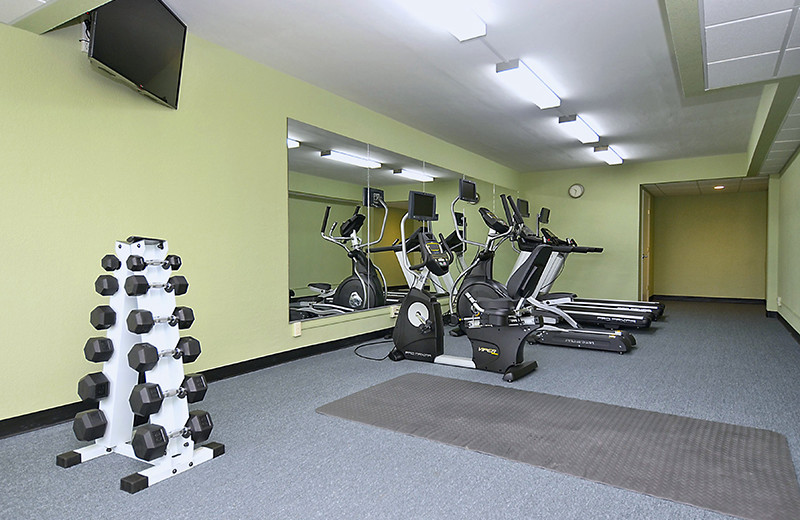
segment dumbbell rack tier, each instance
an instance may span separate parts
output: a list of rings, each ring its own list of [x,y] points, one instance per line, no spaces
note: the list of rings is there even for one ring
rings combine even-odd
[[[152,464],[149,468],[121,479],[120,486],[122,490],[134,493],[162,480],[185,471],[224,453],[224,445],[212,442],[196,447],[193,439],[178,435],[170,435],[165,454],[150,461],[139,458],[136,454],[132,443],[134,416],[129,400],[133,387],[139,383],[140,374],[129,365],[128,354],[134,344],[146,342],[161,350],[175,349],[180,337],[179,328],[188,328],[192,323],[170,324],[155,322],[150,329],[139,334],[131,332],[132,328],[127,322],[134,311],[148,310],[155,317],[171,317],[176,309],[175,291],[164,289],[173,270],[180,265],[168,262],[168,245],[165,240],[131,237],[126,241],[116,241],[115,254],[119,262],[108,256],[104,260],[120,267],[112,272],[118,289],[108,291],[110,298],[109,305],[116,315],[112,325],[105,324],[106,338],[113,343],[113,352],[103,364],[102,373],[108,381],[108,395],[99,399],[99,409],[106,422],[104,434],[89,445],[57,456],[57,465],[67,468],[112,452]],[[186,399],[169,397],[164,399],[159,410],[149,417],[150,424],[163,426],[168,435],[185,429],[190,416]],[[183,360],[168,355],[160,358],[152,369],[143,372],[146,382],[158,384],[163,390],[180,388],[184,379]],[[136,275],[144,275],[152,288],[137,296],[129,296],[124,288],[127,278]],[[113,280],[106,278],[104,283],[99,285],[114,285]],[[146,266],[141,270],[141,258],[146,259]]]

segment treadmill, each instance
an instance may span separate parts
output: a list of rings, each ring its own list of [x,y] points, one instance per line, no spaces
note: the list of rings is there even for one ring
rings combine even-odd
[[[570,318],[567,322],[611,329],[627,328],[634,329],[648,328],[663,312],[663,305],[649,302],[618,301],[614,303],[610,300],[586,300],[578,299],[576,294],[565,292],[554,293],[548,291],[562,271],[567,255],[571,253],[601,253],[603,248],[579,246],[573,241],[561,240],[548,230],[543,228],[535,235],[524,223],[523,215],[515,202],[508,197],[515,223],[529,230],[530,240],[541,240],[551,246],[552,252],[540,282],[538,290],[530,300],[535,305],[534,299],[547,306],[550,312],[545,314],[545,323],[557,323],[563,319],[565,314]],[[537,220],[541,223],[546,223],[549,218],[549,210],[544,207]],[[529,253],[522,251],[516,263],[521,264]],[[647,303],[651,305],[641,305]]]

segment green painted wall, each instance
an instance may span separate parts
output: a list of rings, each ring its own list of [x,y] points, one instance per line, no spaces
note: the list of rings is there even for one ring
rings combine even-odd
[[[785,320],[791,324],[796,331],[800,331],[800,201],[800,162],[796,158],[780,178],[778,248],[778,279],[777,296],[781,298],[781,305],[777,306],[777,310]]]
[[[5,397],[0,403],[0,420],[77,401],[76,384],[81,376],[98,368],[84,360],[81,350],[87,338],[97,333],[88,323],[89,310],[107,300],[93,293],[93,282],[100,273],[99,259],[113,249],[114,241],[134,234],[168,238],[171,251],[182,256],[190,289],[181,302],[195,309],[197,320],[190,332],[203,343],[203,354],[193,366],[198,371],[391,326],[388,311],[370,311],[346,318],[316,320],[303,326],[300,338],[292,337],[285,304],[289,284],[286,125],[291,118],[479,178],[514,186],[518,176],[511,170],[190,35],[187,41],[179,111],[165,108],[92,70],[78,43],[81,29],[75,25],[40,36],[0,23],[0,56],[4,67],[0,90],[0,176],[0,234],[3,240],[5,285],[0,294],[0,344]],[[30,380],[40,384],[32,393]]]
[[[767,238],[767,192],[726,193],[692,196],[654,197],[652,250],[654,285],[654,294],[665,295],[765,299],[766,246]]]
[[[642,163],[631,161],[618,166],[601,166],[588,168],[524,174],[522,188],[530,202],[532,214],[543,206],[551,208],[550,223],[547,227],[561,237],[573,237],[579,244],[605,247],[603,254],[572,255],[568,260],[564,272],[555,284],[555,290],[571,290],[584,297],[633,299],[638,297],[639,257],[639,205],[641,184],[688,180],[734,177],[744,175],[747,166],[745,153],[732,155]],[[575,182],[585,185],[585,193],[580,199],[571,199],[567,193],[568,187]]]

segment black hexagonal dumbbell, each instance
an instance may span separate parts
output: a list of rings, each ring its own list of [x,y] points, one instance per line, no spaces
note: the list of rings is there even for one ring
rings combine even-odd
[[[104,362],[109,360],[112,356],[114,351],[113,347],[113,343],[111,339],[103,337],[93,337],[86,341],[84,349],[84,353],[87,360],[93,362]]]
[[[139,384],[133,387],[129,400],[131,409],[135,414],[146,417],[159,411],[164,399],[170,397],[186,398],[188,403],[193,403],[202,401],[207,391],[207,384],[203,374],[187,374],[184,379],[181,387],[174,389],[163,391],[159,385],[154,383],[145,383]]]
[[[164,260],[146,260],[142,257],[138,255],[130,255],[126,261],[126,264],[129,270],[134,271],[142,271],[149,265],[159,265],[164,269],[171,269],[174,271],[178,270],[182,264],[180,257],[176,255],[167,255]]]
[[[101,305],[92,310],[90,314],[90,322],[94,327],[95,329],[100,330],[108,329],[116,323],[116,314],[113,308],[107,305]]]
[[[132,275],[127,278],[124,285],[126,292],[129,296],[138,296],[146,294],[150,288],[162,288],[167,292],[174,292],[176,296],[185,294],[188,289],[188,282],[184,276],[178,275],[170,277],[166,283],[149,283],[144,275]]]
[[[108,272],[118,270],[121,266],[121,262],[114,254],[109,254],[104,256],[101,260],[101,265],[104,270]]]
[[[83,400],[91,399],[98,400],[108,397],[110,389],[110,383],[107,377],[101,372],[97,372],[88,374],[79,380],[77,392],[79,396]]]
[[[164,427],[156,424],[146,424],[139,427],[133,433],[131,444],[135,455],[142,460],[151,461],[165,455],[170,439],[176,437],[191,438],[194,443],[201,443],[208,439],[213,429],[213,423],[208,412],[201,410],[194,410],[189,413],[189,418],[185,424],[184,428],[168,433]]]
[[[138,372],[144,372],[150,370],[155,367],[161,357],[171,356],[176,359],[183,359],[183,363],[189,363],[195,361],[201,352],[200,342],[191,336],[185,336],[180,338],[175,348],[159,351],[156,347],[149,343],[144,342],[133,345],[128,355],[128,360],[129,366]]]
[[[97,293],[103,296],[110,296],[114,294],[118,291],[119,287],[119,283],[117,279],[112,275],[100,275],[95,282],[95,289]]]
[[[127,319],[128,330],[133,333],[138,334],[143,334],[147,333],[153,328],[156,323],[166,323],[171,326],[177,325],[179,329],[186,329],[190,327],[195,320],[192,308],[179,306],[175,308],[172,315],[163,317],[161,316],[154,316],[150,311],[144,310],[135,310],[131,311]]]
[[[105,433],[107,422],[106,418],[102,411],[98,409],[93,409],[80,412],[75,416],[73,423],[73,430],[77,439],[83,441],[91,441],[102,437]]]

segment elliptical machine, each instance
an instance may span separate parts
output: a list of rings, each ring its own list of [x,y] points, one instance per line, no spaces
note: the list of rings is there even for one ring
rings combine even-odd
[[[549,255],[553,254],[554,247],[547,244],[526,227],[519,211],[511,198],[501,194],[504,209],[510,225],[485,208],[480,208],[480,214],[489,229],[486,245],[480,250],[473,263],[456,281],[457,290],[451,297],[451,307],[459,317],[461,330],[467,333],[464,318],[482,314],[481,309],[472,302],[477,299],[482,307],[494,300],[501,302],[510,299],[514,304],[517,317],[522,323],[534,322],[539,324],[534,334],[529,337],[529,341],[546,345],[563,346],[626,353],[635,345],[635,339],[629,332],[585,329],[562,310],[535,299],[535,295],[539,294],[550,256],[542,258],[542,247],[546,246]],[[506,239],[514,240],[521,253],[506,286],[492,278],[493,258],[498,247]],[[524,291],[519,290],[520,283],[527,285]],[[452,212],[461,196],[453,201]],[[557,326],[563,320],[568,326]]]
[[[441,276],[447,273],[454,257],[442,235],[437,239],[429,229],[423,229],[417,233],[421,262],[415,265],[410,264],[404,231],[405,222],[410,218],[426,222],[436,221],[438,217],[435,212],[435,195],[412,191],[409,195],[409,210],[400,223],[403,255],[401,259],[407,269],[416,273],[415,279],[399,310],[393,334],[394,347],[388,356],[395,361],[407,359],[502,373],[504,381],[511,382],[535,370],[538,366],[536,361],[524,361],[523,352],[527,337],[537,329],[538,324],[524,324],[515,318],[513,300],[475,300],[473,304],[481,310],[480,317],[464,319],[464,328],[472,346],[472,359],[444,354],[444,326],[440,302],[423,288],[430,273]],[[546,245],[537,259],[541,269],[551,253]],[[529,284],[520,284],[520,291],[533,290]]]
[[[386,283],[383,274],[368,257],[369,248],[382,240],[388,214],[388,208],[385,203],[382,190],[364,187],[363,192],[363,205],[370,207],[383,208],[384,214],[380,234],[376,240],[364,244],[357,234],[366,220],[366,216],[360,213],[361,206],[357,206],[353,215],[341,224],[339,237],[333,235],[338,223],[335,221],[326,235],[326,229],[331,207],[327,205],[321,229],[322,238],[343,248],[352,262],[352,273],[337,286],[332,295],[332,303],[337,306],[353,309],[366,309],[386,305]],[[331,284],[310,284],[311,288],[321,292],[322,297],[330,296]]]

